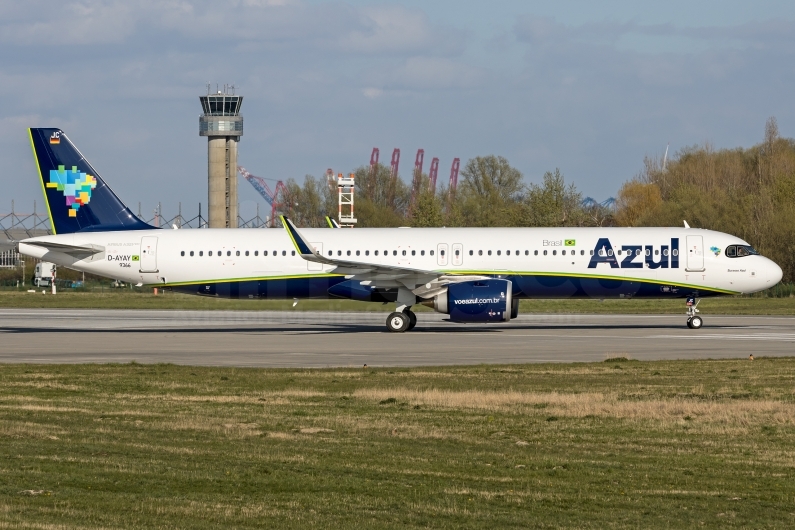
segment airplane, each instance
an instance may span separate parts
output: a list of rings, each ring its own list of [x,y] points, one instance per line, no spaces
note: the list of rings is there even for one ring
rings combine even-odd
[[[738,237],[725,233],[688,227],[622,228],[611,227],[497,228],[402,228],[300,229],[287,217],[281,216],[283,229],[160,229],[144,223],[120,200],[60,128],[32,128],[28,131],[54,234],[26,239],[17,243],[22,254],[74,269],[141,286],[167,288],[178,292],[221,298],[266,299],[336,298],[396,304],[385,323],[389,332],[413,330],[418,320],[411,308],[419,303],[449,316],[449,321],[473,323],[507,322],[517,317],[520,299],[596,298],[674,298],[686,300],[687,327],[694,329],[703,327],[697,304],[706,297],[752,293],[774,286],[783,278],[781,268]]]

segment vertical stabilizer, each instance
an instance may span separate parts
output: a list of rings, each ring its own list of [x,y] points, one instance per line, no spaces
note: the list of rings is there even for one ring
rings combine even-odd
[[[59,234],[90,231],[109,231],[155,229],[139,219],[112,191],[69,139],[64,132],[56,128],[32,128],[28,131],[54,234]]]

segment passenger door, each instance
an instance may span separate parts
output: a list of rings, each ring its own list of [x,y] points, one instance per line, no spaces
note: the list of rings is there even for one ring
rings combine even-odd
[[[686,271],[705,271],[704,263],[703,240],[703,236],[692,236],[688,235],[686,238],[687,244],[687,264]]]
[[[157,261],[157,249],[158,237],[152,236],[144,236],[141,240],[140,272],[158,272]]]
[[[437,264],[440,266],[447,266],[448,262],[448,258],[447,254],[448,250],[448,245],[443,243],[437,245]]]

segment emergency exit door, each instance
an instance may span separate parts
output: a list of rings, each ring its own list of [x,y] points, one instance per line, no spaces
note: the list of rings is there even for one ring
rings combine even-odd
[[[686,238],[687,244],[687,271],[692,271],[696,272],[705,270],[704,263],[703,240],[703,236],[692,236],[688,235]]]
[[[154,236],[144,236],[141,241],[140,268],[140,272],[158,272],[157,263],[157,249],[158,237]]]

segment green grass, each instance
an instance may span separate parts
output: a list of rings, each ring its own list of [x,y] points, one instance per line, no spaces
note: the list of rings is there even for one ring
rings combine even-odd
[[[103,291],[81,292],[62,290],[56,295],[18,291],[0,291],[0,307],[13,308],[152,309],[239,310],[285,310],[372,311],[394,311],[394,304],[369,303],[346,300],[300,300],[296,308],[292,307],[293,300],[234,300],[185,295],[168,291],[155,296],[150,292],[140,292],[107,288]],[[522,313],[683,314],[685,310],[684,300],[659,300],[523,300],[519,308]],[[698,307],[708,314],[779,315],[795,315],[795,298],[747,297],[720,297],[703,299]],[[431,310],[421,306],[414,306],[415,311]]]
[[[0,527],[5,528],[562,528],[786,528],[795,525],[795,358],[759,358],[755,360],[648,362],[618,359],[592,364],[485,366],[455,368],[288,370],[202,368],[167,365],[4,365],[0,371]]]

